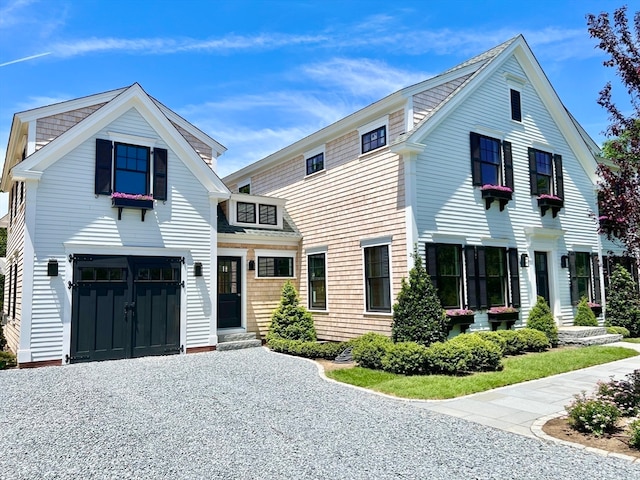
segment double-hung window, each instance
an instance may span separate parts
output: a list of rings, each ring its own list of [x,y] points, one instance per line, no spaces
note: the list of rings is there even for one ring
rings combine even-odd
[[[571,299],[573,305],[577,305],[582,297],[586,297],[589,302],[601,303],[600,272],[600,268],[598,255],[587,252],[569,252],[569,270],[571,286]]]
[[[486,267],[486,286],[489,306],[507,306],[508,279],[507,274],[506,249],[497,247],[485,247]]]
[[[307,256],[308,264],[308,280],[309,302],[309,308],[313,310],[326,310],[327,306],[326,275],[326,253],[318,253],[316,254],[311,254]]]
[[[451,244],[427,244],[426,248],[427,264],[427,270],[436,289],[443,308],[450,308],[455,309],[463,307],[463,294],[461,245]]]
[[[472,181],[474,186],[504,186],[513,190],[514,186],[511,145],[512,143],[473,132],[470,132],[470,138],[472,173]]]
[[[562,156],[557,154],[552,154],[549,152],[533,148],[528,148],[530,176],[530,187],[532,195],[544,195],[555,196],[562,200],[564,196],[562,164]]]
[[[154,139],[140,139],[141,143],[146,141],[147,145],[127,143],[103,139],[96,139],[95,180],[95,195],[110,195],[117,192],[134,195],[149,195],[158,200],[167,200],[167,177],[168,159],[167,150],[153,146]],[[135,141],[139,137],[130,137]]]
[[[391,305],[389,251],[389,245],[377,245],[377,246],[364,247],[365,277],[366,310],[370,312],[391,312]]]

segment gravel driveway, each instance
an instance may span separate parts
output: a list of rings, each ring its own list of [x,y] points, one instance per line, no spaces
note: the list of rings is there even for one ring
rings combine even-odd
[[[84,478],[189,479],[235,478],[240,479],[489,479],[640,479],[640,465],[545,443],[421,409],[403,401],[385,398],[321,380],[313,363],[258,349],[104,362],[27,370],[0,371],[0,385],[4,397],[0,409],[0,479]]]

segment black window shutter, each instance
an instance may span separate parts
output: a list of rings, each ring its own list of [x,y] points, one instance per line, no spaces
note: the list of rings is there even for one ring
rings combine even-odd
[[[154,166],[153,193],[154,199],[161,200],[167,200],[167,149],[154,148],[153,154]]]
[[[425,244],[426,266],[427,273],[430,275],[432,283],[436,289],[438,288],[437,275],[437,244]]]
[[[555,195],[563,200],[564,198],[563,172],[562,169],[562,156],[556,153],[553,158],[554,158],[554,169],[556,184],[556,188]]]
[[[571,301],[573,306],[575,306],[579,303],[578,292],[577,274],[576,263],[576,256],[575,252],[569,252],[569,265],[570,283],[570,287]]]
[[[476,252],[477,250],[477,268],[478,290],[479,302],[480,308],[486,308],[489,306],[488,303],[487,280],[486,275],[486,256],[484,247],[477,247]]]
[[[518,253],[517,249],[513,248],[508,250],[508,257],[509,269],[510,281],[511,291],[510,289],[511,297],[511,306],[515,307],[517,308],[521,306],[521,300],[519,280],[519,270]]]
[[[504,173],[504,186],[508,187],[514,190],[514,178],[513,169],[512,152],[511,143],[506,141],[502,142],[503,151]]]
[[[108,195],[112,193],[111,183],[112,167],[112,150],[113,146],[111,141],[103,139],[96,139],[95,179],[95,194]]]
[[[535,154],[535,150],[532,148],[528,148],[529,167],[530,177],[530,187],[531,195],[538,195],[537,174],[537,167]]]
[[[512,119],[520,122],[522,120],[521,107],[521,96],[518,90],[511,89],[510,91],[511,109],[511,113]]]
[[[592,271],[593,293],[593,301],[596,303],[601,303],[601,295],[600,276],[600,272],[598,254],[592,254]]]
[[[480,135],[474,132],[470,132],[471,159],[472,173],[472,182],[474,186],[481,186],[482,184],[481,155],[480,157]]]
[[[476,251],[474,246],[465,246],[464,251],[466,272],[467,292],[467,300],[468,308],[475,309],[480,308],[477,286],[476,263]]]
[[[610,260],[609,256],[604,256],[602,257],[603,263],[603,272],[605,285],[605,289],[607,289],[609,284],[610,273]]]

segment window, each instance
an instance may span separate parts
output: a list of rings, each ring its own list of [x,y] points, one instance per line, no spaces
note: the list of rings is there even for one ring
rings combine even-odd
[[[237,205],[237,221],[245,223],[256,223],[256,213],[255,209],[256,205],[252,203],[238,202]]]
[[[472,180],[474,186],[493,185],[500,185],[508,187],[513,190],[514,185],[511,146],[510,142],[500,140],[473,132],[470,132],[470,138],[472,169]]]
[[[521,96],[519,90],[510,89],[511,114],[511,119],[520,122],[522,121],[521,106]]]
[[[114,190],[118,192],[144,195],[149,194],[150,156],[150,148],[117,143],[115,145],[115,161]]]
[[[507,287],[508,283],[506,269],[506,251],[504,248],[490,247],[485,247],[486,265],[486,273],[487,291],[489,306],[505,306],[507,303]]]
[[[132,194],[151,195],[158,200],[166,200],[168,187],[167,180],[167,150],[146,145],[138,145],[115,142],[103,139],[96,139],[95,184],[95,195],[110,195],[114,192]]]
[[[293,257],[258,257],[258,277],[293,277]]]
[[[530,173],[530,187],[532,195],[552,195],[562,199],[564,198],[562,163],[562,156],[557,154],[553,155],[551,153],[532,148],[528,149]]]
[[[383,126],[376,129],[366,133],[362,135],[362,152],[363,154],[383,146],[386,145],[386,126]]]
[[[320,153],[318,154],[306,159],[306,175],[310,175],[324,169],[324,153]]]
[[[577,305],[582,297],[586,297],[589,302],[601,303],[600,272],[600,268],[598,255],[587,252],[569,252],[569,271],[571,283],[571,298],[573,306]],[[605,262],[605,268],[609,266]]]
[[[327,305],[326,278],[326,257],[325,253],[319,253],[317,254],[308,255],[308,281],[309,285],[308,289],[309,293],[309,309],[326,310]]]
[[[387,245],[364,247],[365,271],[366,311],[374,312],[391,312],[390,287],[389,254],[389,246]]]
[[[461,275],[460,246],[456,245],[439,245],[437,251],[437,269],[438,293],[442,304],[444,308],[455,308],[461,306]]]
[[[248,194],[252,193],[251,192],[251,188],[249,183],[239,187],[239,193]]]
[[[262,224],[273,225],[277,225],[277,207],[274,205],[265,205],[259,204],[259,223]]]

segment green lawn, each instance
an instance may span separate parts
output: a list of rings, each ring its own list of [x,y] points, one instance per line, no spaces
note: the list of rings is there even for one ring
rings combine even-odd
[[[509,385],[614,361],[638,355],[637,351],[625,348],[604,346],[593,346],[581,348],[563,348],[540,353],[509,357],[503,359],[504,370],[497,372],[485,372],[464,376],[429,375],[423,376],[406,376],[358,367],[330,371],[326,373],[328,377],[342,382],[405,398],[422,399],[447,399],[488,390],[502,386]]]

